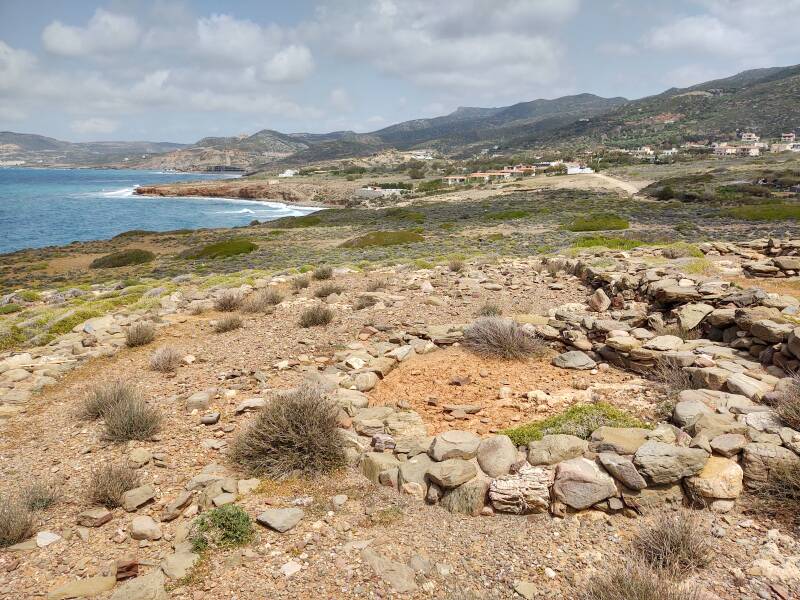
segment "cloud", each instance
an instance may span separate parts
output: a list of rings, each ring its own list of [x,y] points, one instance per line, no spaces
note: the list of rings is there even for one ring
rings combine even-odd
[[[118,123],[110,119],[99,117],[91,117],[85,119],[75,120],[70,123],[71,130],[79,134],[108,134],[112,133],[118,129]]]
[[[344,113],[352,112],[354,107],[351,99],[347,91],[342,88],[335,88],[330,93],[329,99],[332,107],[339,112]]]
[[[616,56],[620,57],[637,55],[637,48],[631,44],[620,42],[611,41],[609,42],[600,43],[597,47],[597,49],[600,53],[611,56]]]
[[[134,46],[138,40],[140,34],[139,27],[135,19],[131,17],[114,13],[98,8],[85,27],[78,27],[66,25],[59,21],[55,21],[46,26],[42,33],[42,40],[46,49],[55,54],[74,57],[120,51]]]
[[[651,31],[647,39],[648,43],[653,47],[660,50],[687,50],[702,51],[725,56],[742,56],[750,54],[758,49],[759,42],[749,32],[725,23],[716,17],[708,15],[700,15],[681,18],[671,23]]]
[[[310,75],[314,68],[314,62],[310,51],[307,47],[300,45],[291,45],[276,53],[272,58],[263,65],[261,75],[265,81],[276,83],[299,82],[304,80]]]
[[[36,63],[35,57],[27,51],[15,49],[4,42],[0,39],[0,90],[11,90],[25,82],[35,67]]]

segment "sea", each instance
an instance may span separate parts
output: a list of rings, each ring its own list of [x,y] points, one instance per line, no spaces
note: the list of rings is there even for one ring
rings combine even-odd
[[[181,173],[137,170],[19,168],[0,168],[0,254],[27,248],[38,248],[74,242],[109,238],[133,229],[160,231],[183,229],[230,227],[247,224],[254,220],[265,221],[287,216],[305,215],[320,209],[285,204],[281,202],[199,197],[147,197],[134,195],[136,186],[223,178],[231,175],[192,173]]]

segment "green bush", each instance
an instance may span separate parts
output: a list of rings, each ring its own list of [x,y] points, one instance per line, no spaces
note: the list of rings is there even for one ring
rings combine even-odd
[[[130,249],[109,254],[98,258],[92,261],[89,266],[93,269],[102,268],[114,268],[142,264],[150,262],[155,259],[155,253],[141,249]]]
[[[397,245],[401,245],[424,241],[424,237],[417,232],[405,230],[397,231],[379,231],[371,232],[353,239],[346,241],[340,245],[344,248],[362,248],[375,246],[382,247]]]
[[[226,258],[251,252],[259,248],[256,244],[244,238],[234,238],[207,245],[199,248],[185,250],[179,255],[181,258],[194,259],[207,259]]]
[[[561,434],[568,434],[587,439],[593,431],[602,426],[621,427],[647,427],[647,425],[635,417],[607,403],[599,402],[594,404],[580,404],[573,406],[562,413],[537,422],[526,424],[518,427],[507,429],[502,432],[510,437],[516,446],[525,445],[532,441],[540,440],[544,435]]]
[[[795,220],[800,219],[800,204],[765,204],[761,205],[746,205],[728,209],[725,214],[738,219],[750,221],[764,221]]]
[[[628,220],[612,213],[594,213],[584,217],[577,217],[572,221],[564,226],[566,230],[575,232],[594,231],[619,230],[627,229],[630,226]]]
[[[690,257],[697,258],[702,258],[705,256],[698,246],[684,242],[677,242],[663,248],[662,252],[665,257],[670,259]]]
[[[385,212],[386,216],[393,219],[412,222],[418,224],[424,223],[426,219],[426,215],[421,212],[412,210],[405,208],[393,208]]]
[[[203,513],[193,522],[189,536],[193,551],[199,553],[213,547],[228,548],[241,546],[250,542],[254,535],[254,529],[252,521],[245,510],[234,504],[228,504]]]
[[[10,314],[21,311],[23,307],[18,304],[12,303],[0,306],[0,315]]]
[[[277,220],[272,224],[278,227],[285,228],[299,228],[312,227],[320,224],[322,221],[321,217],[312,214],[310,215],[287,217]]]
[[[502,221],[519,219],[527,217],[531,215],[531,211],[519,209],[510,209],[491,213],[485,216],[485,219],[491,221]]]

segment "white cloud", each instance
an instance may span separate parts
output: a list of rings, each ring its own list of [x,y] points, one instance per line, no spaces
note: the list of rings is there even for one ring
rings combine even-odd
[[[291,45],[278,52],[263,65],[261,75],[265,81],[276,83],[299,82],[304,80],[310,75],[314,68],[314,62],[310,51],[306,46],[298,45]]]
[[[42,33],[42,40],[46,49],[55,54],[74,57],[119,51],[132,47],[138,41],[140,33],[137,21],[131,17],[114,13],[98,8],[85,27],[78,27],[66,25],[59,21],[55,21],[46,26]]]
[[[27,51],[14,49],[0,39],[0,90],[10,90],[24,83],[28,78],[31,71],[35,68],[36,60],[34,56]]]
[[[750,54],[758,49],[759,41],[748,32],[726,23],[716,17],[707,15],[700,15],[681,18],[671,23],[653,30],[648,37],[648,41],[651,46],[661,50],[689,50],[702,51],[727,56],[740,56]]]
[[[75,132],[79,134],[108,134],[112,133],[118,129],[118,123],[110,119],[99,117],[90,117],[90,118],[75,120],[70,123],[70,128]]]
[[[329,99],[331,105],[336,111],[344,113],[352,112],[354,107],[350,96],[346,90],[342,88],[335,88],[330,93]]]
[[[621,42],[611,41],[600,43],[597,47],[597,49],[600,53],[611,56],[616,56],[620,57],[637,55],[637,48],[631,44]]]

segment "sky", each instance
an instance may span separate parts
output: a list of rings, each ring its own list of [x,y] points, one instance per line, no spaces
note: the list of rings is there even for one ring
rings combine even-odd
[[[373,131],[403,120],[445,115],[460,106],[504,106],[518,102],[587,92],[632,99],[760,67],[791,65],[800,62],[800,0],[343,0],[247,0],[222,2],[177,0],[0,0],[0,130],[41,134],[72,141],[109,140],[141,140],[191,143],[205,136],[249,134],[265,128],[288,132]]]

